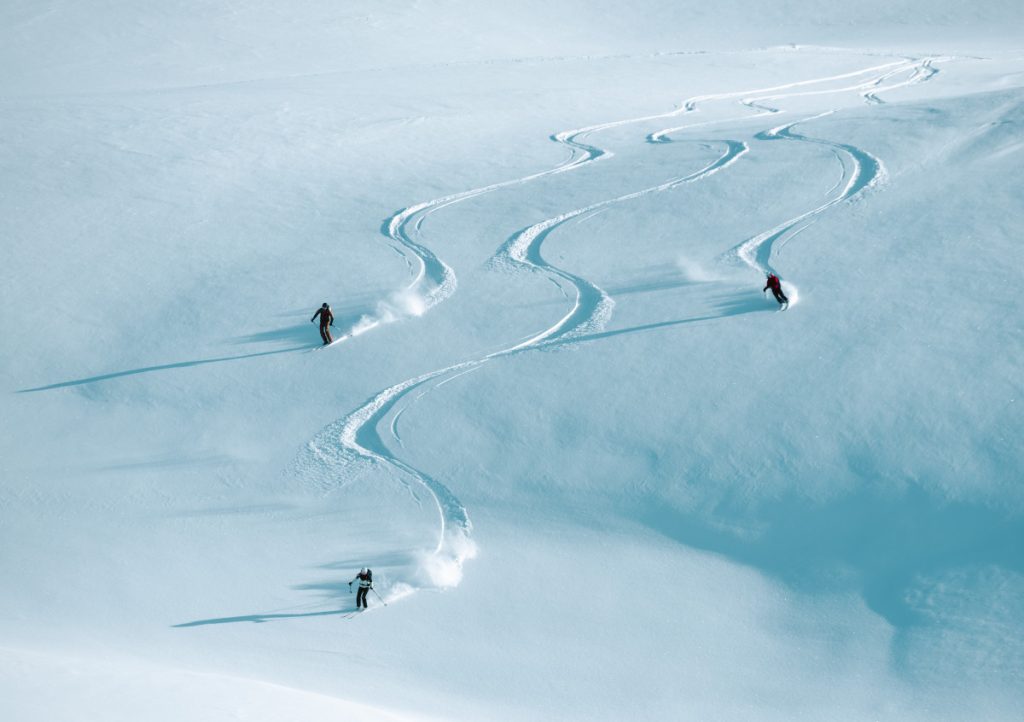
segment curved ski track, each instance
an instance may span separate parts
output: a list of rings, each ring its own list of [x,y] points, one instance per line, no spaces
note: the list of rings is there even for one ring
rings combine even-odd
[[[931,65],[939,58],[929,58],[923,62],[911,60],[895,61],[848,73],[774,86],[758,90],[697,96],[682,103],[680,107],[669,112],[614,121],[551,134],[550,139],[570,149],[569,158],[552,168],[515,179],[499,182],[426,201],[399,210],[383,222],[380,232],[394,242],[393,247],[404,257],[411,268],[410,253],[418,267],[413,278],[403,292],[423,301],[422,309],[415,313],[420,315],[446,299],[456,290],[457,278],[452,268],[427,247],[417,240],[424,222],[429,215],[445,207],[500,189],[523,184],[543,177],[573,170],[600,159],[614,156],[610,151],[582,142],[590,134],[627,125],[667,118],[696,111],[699,103],[756,95],[756,100],[744,100],[743,105],[764,111],[752,117],[782,112],[776,109],[756,105],[756,101],[772,100],[799,96],[860,90],[865,99],[880,103],[876,93],[927,80],[938,71]],[[782,91],[863,76],[880,70],[886,71],[881,75],[848,87],[798,93],[787,93]],[[683,129],[719,123],[724,121],[712,121],[663,130],[648,136],[648,142],[665,142],[667,135]],[[914,73],[906,82],[884,88],[877,87],[889,78],[910,70]],[[369,319],[364,328],[379,325],[383,318]]]
[[[590,205],[533,225],[517,233],[498,253],[498,257],[507,256],[514,264],[548,272],[572,284],[578,293],[571,312],[528,340],[478,358],[431,371],[384,389],[347,416],[324,429],[307,447],[314,457],[329,464],[349,464],[361,459],[397,469],[412,481],[428,490],[438,508],[440,531],[434,555],[448,555],[446,560],[459,566],[473,552],[469,537],[472,525],[465,507],[443,483],[406,463],[389,450],[378,429],[382,421],[398,402],[415,389],[434,379],[465,373],[492,360],[586,332],[599,324],[611,307],[611,300],[605,292],[587,280],[545,262],[540,254],[540,244],[553,229],[571,219],[611,205],[635,199],[650,193],[660,192],[707,177],[732,164],[748,150],[746,144],[736,141],[715,141],[726,145],[722,155],[700,170],[655,186]]]
[[[542,221],[519,231],[502,246],[492,260],[496,263],[546,272],[553,277],[557,285],[560,279],[574,286],[575,298],[572,307],[567,314],[553,325],[507,350],[514,351],[537,345],[544,341],[551,341],[588,332],[601,325],[609,318],[614,303],[607,293],[588,280],[547,263],[543,258],[540,251],[543,241],[554,229],[575,218],[590,214],[609,206],[636,199],[648,194],[669,190],[683,184],[701,180],[727,167],[738,160],[749,148],[744,142],[732,140],[695,141],[725,144],[725,151],[720,157],[699,171],[658,185],[586,206]]]
[[[544,272],[565,292],[564,283],[576,290],[571,309],[549,327],[505,349],[416,376],[382,390],[349,414],[325,428],[308,444],[308,452],[331,471],[360,461],[395,468],[411,491],[415,484],[426,489],[436,504],[441,528],[433,554],[461,570],[463,561],[474,554],[470,533],[473,527],[465,507],[445,484],[399,459],[380,436],[379,427],[388,414],[414,390],[443,377],[434,389],[494,359],[568,343],[606,322],[614,303],[607,293],[588,280],[544,261],[540,246],[552,231],[570,220],[598,212],[604,208],[703,179],[731,165],[749,150],[748,144],[737,140],[715,139],[708,142],[725,144],[724,154],[701,170],[654,186],[569,211],[519,230],[491,258],[496,265]],[[422,296],[428,309],[452,294],[457,280],[451,268],[416,239],[427,216],[446,206],[493,191],[573,169],[612,155],[610,151],[582,142],[588,134],[624,125],[668,118],[698,111],[699,103],[739,98],[743,106],[760,112],[753,115],[669,128],[647,135],[647,143],[671,143],[670,134],[696,127],[786,112],[760,103],[797,96],[859,91],[867,103],[880,103],[879,93],[930,79],[938,72],[932,65],[938,58],[885,63],[858,71],[749,91],[692,97],[674,111],[606,123],[558,133],[549,137],[570,149],[570,157],[556,167],[530,175],[439,198],[402,209],[383,222],[382,232],[417,259],[419,269],[407,289]],[[825,145],[845,161],[841,192],[825,203],[743,242],[731,252],[753,268],[768,269],[773,244],[788,233],[791,238],[826,210],[861,193],[884,179],[884,167],[878,158],[854,146],[794,133],[794,126],[835,112],[830,111],[757,133],[755,139],[763,141],[788,140]],[[863,76],[871,77],[841,88],[787,91]],[[396,419],[406,410],[400,407],[388,428],[400,445]],[[912,73],[903,83],[886,86],[885,81],[904,73]],[[330,477],[324,485],[335,486],[340,479]]]
[[[761,273],[775,272],[770,261],[776,242],[781,246],[788,240],[804,230],[820,215],[834,206],[851,199],[872,187],[880,185],[887,179],[887,172],[881,160],[869,152],[849,144],[802,135],[792,131],[795,126],[828,116],[837,112],[833,110],[818,114],[755,134],[755,140],[766,141],[787,140],[827,146],[839,157],[843,167],[843,176],[839,185],[843,186],[839,193],[824,203],[746,240],[725,255],[737,257],[750,268]],[[846,90],[858,90],[868,104],[881,104],[878,93],[929,81],[939,72],[933,64],[943,58],[926,58],[908,61],[866,82]],[[911,73],[906,80],[890,85],[882,85],[888,80],[906,73]],[[758,97],[757,101],[776,99],[778,96]],[[813,94],[837,91],[814,91]],[[797,287],[790,285],[795,293]]]
[[[564,131],[550,136],[551,140],[564,146],[569,150],[569,157],[554,167],[518,178],[491,184],[426,201],[398,210],[382,222],[381,233],[392,241],[392,247],[403,257],[410,269],[417,265],[413,278],[400,295],[423,300],[415,315],[421,315],[452,295],[457,287],[457,278],[452,268],[425,245],[417,240],[424,222],[429,215],[448,206],[501,189],[524,184],[540,178],[573,170],[613,154],[608,151],[582,142],[583,137],[594,132],[624,124],[640,122],[640,118]],[[363,319],[360,332],[378,325],[387,320],[379,313],[375,318]]]

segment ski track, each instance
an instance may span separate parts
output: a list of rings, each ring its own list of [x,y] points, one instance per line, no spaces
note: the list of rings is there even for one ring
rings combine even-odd
[[[498,190],[524,184],[544,177],[577,169],[603,158],[610,158],[613,154],[603,149],[583,142],[582,138],[591,133],[629,123],[639,122],[643,118],[619,121],[556,133],[548,138],[569,149],[569,157],[555,167],[510,180],[502,181],[423,202],[398,210],[383,221],[380,232],[390,240],[392,248],[405,259],[408,269],[415,269],[413,278],[405,288],[386,301],[382,301],[374,314],[365,316],[358,321],[349,335],[355,336],[383,324],[411,316],[420,316],[452,295],[457,287],[457,277],[453,269],[429,248],[418,240],[427,217],[444,208]]]
[[[783,84],[757,89],[695,96],[684,101],[679,109],[658,117],[664,118],[699,112],[699,106],[705,103],[738,99],[742,105],[762,112],[744,117],[748,119],[785,112],[775,107],[759,105],[760,101],[786,99],[810,95],[845,92],[869,87],[873,80],[863,81],[852,86],[817,91],[799,92],[783,92],[801,88],[864,76],[882,70],[908,66],[907,61],[901,60],[886,63],[859,70],[841,74]],[[647,136],[647,141],[653,143],[666,142],[668,136],[681,131],[703,126],[723,123],[742,118],[731,118],[727,119],[690,124],[662,129]]]
[[[324,428],[306,447],[313,461],[325,467],[323,486],[327,489],[346,484],[344,468],[359,463],[398,470],[402,484],[426,488],[437,506],[440,529],[432,556],[441,570],[427,580],[438,588],[459,583],[463,562],[475,554],[468,511],[453,492],[440,481],[398,458],[379,433],[380,424],[394,409],[395,413],[387,426],[393,439],[404,449],[397,424],[410,405],[433,390],[496,359],[534,350],[564,346],[603,326],[615,305],[610,296],[591,281],[546,262],[541,252],[542,243],[555,229],[574,219],[587,217],[611,206],[706,178],[729,166],[750,150],[745,142],[728,139],[698,141],[725,145],[722,156],[694,173],[555,216],[517,231],[492,257],[493,265],[545,273],[569,300],[566,286],[574,289],[570,311],[547,328],[504,349],[413,377],[380,391],[348,415]],[[667,128],[645,136],[648,143],[670,143],[672,134],[685,130],[786,112],[765,103],[794,97],[858,91],[868,104],[882,103],[877,94],[929,80],[939,71],[932,64],[946,58],[904,59],[848,73],[778,85],[758,90],[696,96],[667,113],[637,117],[555,133],[550,139],[569,148],[569,157],[556,167],[513,180],[500,182],[403,208],[384,221],[381,232],[397,244],[396,251],[413,254],[419,268],[405,291],[423,299],[424,312],[453,294],[457,281],[453,270],[417,239],[427,216],[443,208],[489,192],[572,170],[614,154],[583,141],[589,134],[613,128],[698,112],[700,103],[736,99],[756,114]],[[886,176],[880,159],[853,145],[796,134],[793,127],[834,113],[828,111],[755,134],[757,141],[787,140],[827,146],[843,161],[842,191],[823,204],[747,240],[729,252],[754,269],[767,271],[774,243],[804,231],[818,215],[880,183]],[[839,88],[801,90],[813,85],[869,77]],[[392,599],[409,594],[409,585],[399,584]],[[905,81],[887,86],[886,81],[909,73]]]
[[[779,248],[809,226],[820,215],[831,208],[885,182],[888,174],[881,160],[869,152],[853,145],[825,139],[811,137],[794,132],[793,127],[834,114],[834,109],[755,134],[755,139],[761,141],[789,140],[825,146],[838,156],[843,167],[843,177],[835,187],[843,186],[840,192],[824,203],[746,240],[725,255],[736,257],[752,269],[761,273],[776,272],[771,263],[772,254],[777,243]],[[866,82],[842,90],[857,90],[867,103],[875,105],[883,103],[877,94],[928,81],[940,71],[933,64],[949,58],[910,59]],[[904,81],[888,85],[883,83],[904,74],[910,74]],[[794,297],[798,295],[797,286],[787,283]],[[801,95],[840,91],[812,91]],[[759,97],[758,101],[777,98],[778,96]]]
[[[527,227],[514,234],[499,250],[492,259],[493,265],[546,272],[560,288],[560,281],[565,281],[574,288],[575,297],[568,313],[551,326],[522,342],[510,347],[512,351],[534,346],[541,342],[590,332],[602,326],[610,317],[614,302],[607,293],[588,280],[546,262],[540,251],[544,241],[555,229],[573,219],[586,216],[616,204],[637,199],[646,195],[666,191],[683,184],[698,181],[716,173],[737,161],[749,148],[744,142],[731,140],[695,141],[698,142],[725,144],[725,150],[721,156],[703,168],[689,175],[673,179],[661,184],[602,201],[558,215]]]
[[[508,258],[518,265],[547,271],[562,293],[568,297],[558,279],[566,281],[575,289],[576,298],[570,312],[549,328],[513,346],[473,360],[423,374],[383,390],[347,416],[322,430],[306,447],[310,461],[330,471],[361,460],[399,470],[429,491],[438,509],[441,530],[433,554],[438,557],[448,554],[447,562],[461,570],[463,560],[474,553],[470,536],[472,525],[465,507],[443,483],[403,462],[388,449],[376,427],[401,398],[414,389],[438,377],[468,371],[492,359],[597,327],[609,317],[613,303],[605,291],[583,278],[546,263],[540,255],[540,245],[552,230],[565,222],[604,207],[706,177],[731,164],[748,149],[746,145],[737,141],[713,141],[727,144],[723,156],[695,174],[590,206],[531,226],[517,234],[518,244],[509,245]],[[382,225],[382,233],[396,244],[395,248],[410,264],[408,252],[415,258],[419,268],[404,294],[424,299],[423,312],[443,301],[455,291],[457,281],[453,270],[432,251],[416,239],[427,216],[440,209],[489,192],[582,167],[589,163],[612,156],[611,152],[583,142],[587,134],[671,115],[676,112],[639,117],[570,130],[550,135],[550,139],[569,148],[569,157],[556,167],[513,180],[500,182],[410,206],[391,215]],[[389,308],[372,318],[361,320],[347,336],[354,336],[395,317]],[[343,473],[340,480],[329,473],[315,474],[326,489],[345,483]],[[394,438],[402,445],[396,429],[401,409],[391,423]],[[300,458],[299,468],[310,466]]]
[[[501,189],[524,184],[543,177],[566,172],[614,155],[609,151],[587,143],[582,140],[591,134],[627,125],[667,118],[696,111],[699,103],[756,95],[758,100],[744,99],[742,104],[761,111],[750,118],[782,112],[772,107],[757,105],[758,101],[855,90],[860,90],[866,99],[880,103],[877,87],[891,76],[911,70],[915,73],[906,82],[883,89],[890,90],[920,81],[919,75],[925,73],[925,81],[938,71],[931,66],[933,58],[921,64],[906,60],[895,61],[848,73],[774,86],[758,90],[696,96],[683,102],[679,108],[668,112],[613,121],[555,133],[549,139],[566,147],[570,153],[569,158],[555,167],[514,179],[491,184],[412,205],[395,212],[382,223],[381,233],[392,241],[392,247],[404,257],[409,268],[416,268],[413,278],[404,290],[380,304],[376,312],[359,320],[348,335],[355,336],[385,323],[411,316],[420,316],[452,295],[457,287],[457,277],[453,269],[418,239],[424,222],[429,215],[448,206]],[[887,70],[882,75],[849,87],[801,93],[778,93],[787,90],[863,76],[880,70]],[[725,121],[712,121],[662,130],[647,137],[649,142],[665,142],[667,135],[682,129],[716,124]],[[565,279],[575,283],[582,279]]]
[[[648,194],[663,191],[707,177],[730,165],[747,151],[747,144],[737,141],[714,141],[725,145],[722,155],[697,172],[655,186],[590,205],[533,225],[519,232],[498,252],[497,257],[507,256],[515,265],[543,271],[569,283],[576,289],[576,299],[570,312],[543,331],[522,342],[478,358],[431,371],[396,384],[378,393],[349,415],[324,429],[308,446],[308,451],[315,459],[334,468],[362,461],[399,470],[403,484],[418,484],[429,491],[437,507],[440,529],[436,545],[432,553],[444,579],[458,578],[463,562],[475,553],[470,537],[472,525],[466,509],[448,487],[430,475],[411,466],[394,454],[380,435],[379,428],[382,422],[401,400],[417,389],[436,379],[441,379],[435,388],[492,360],[579,335],[597,328],[611,310],[611,299],[604,291],[585,279],[546,263],[540,255],[540,244],[552,230],[572,219],[614,204],[632,200]],[[401,444],[396,424],[404,409],[398,409],[389,426],[393,437]],[[332,486],[337,482],[328,476],[327,485]]]

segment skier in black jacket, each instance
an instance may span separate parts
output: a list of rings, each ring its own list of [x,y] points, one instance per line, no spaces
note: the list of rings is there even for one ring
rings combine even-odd
[[[367,568],[362,568],[358,574],[349,582],[350,590],[353,582],[359,580],[359,586],[356,599],[357,609],[367,609],[367,595],[372,586],[372,571]]]
[[[333,340],[330,332],[330,328],[333,324],[334,318],[329,306],[325,301],[320,309],[318,309],[311,320],[311,322],[315,321],[319,315],[320,320],[319,329],[324,345],[330,344]]]

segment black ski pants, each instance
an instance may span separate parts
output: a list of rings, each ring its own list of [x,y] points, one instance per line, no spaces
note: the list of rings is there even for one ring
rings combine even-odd
[[[367,595],[370,587],[360,587],[357,592],[356,603],[357,608],[367,608]]]
[[[786,303],[788,303],[788,299],[785,295],[781,289],[772,289],[774,297],[780,305]]]
[[[319,330],[324,344],[329,344],[333,340],[331,336],[329,325],[321,322]]]

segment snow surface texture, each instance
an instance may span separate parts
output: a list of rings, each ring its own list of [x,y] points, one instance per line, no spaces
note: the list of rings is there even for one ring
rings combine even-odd
[[[8,2],[0,10],[0,133],[4,403],[0,495],[0,718],[7,720],[1017,719],[1024,697],[1024,523],[1020,240],[1024,101],[1024,13],[1017,2],[943,5],[912,2],[721,4],[520,1],[508,10],[467,3],[212,3],[193,0],[158,7],[115,0],[101,3]],[[356,613],[348,582],[362,565],[376,572],[369,612]],[[322,351],[310,315],[325,300],[333,304],[338,342]],[[779,273],[792,303],[786,314],[762,291],[766,271]]]

